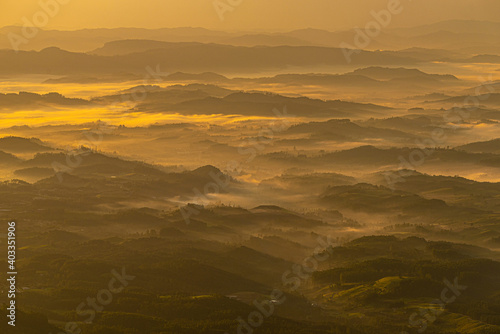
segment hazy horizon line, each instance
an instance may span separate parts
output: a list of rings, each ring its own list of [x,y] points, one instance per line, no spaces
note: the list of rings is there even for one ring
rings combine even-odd
[[[200,29],[214,32],[235,33],[284,33],[303,30],[316,30],[330,32],[334,33],[339,32],[349,31],[355,28],[355,26],[338,29],[334,30],[322,28],[318,28],[311,26],[307,26],[302,28],[290,29],[256,29],[252,30],[244,29],[224,29],[212,28],[201,26],[176,26],[166,27],[168,26],[153,28],[149,27],[129,26],[101,27],[69,28],[59,27],[50,28],[46,29],[34,26],[27,26],[31,28],[36,28],[42,31],[50,31],[73,32],[89,30],[113,30],[128,29],[147,30],[152,31],[157,30],[180,29]],[[418,25],[399,25],[386,29],[389,30],[412,28],[425,27],[448,22],[470,22],[500,24],[500,21],[486,20],[477,20],[469,19],[471,20],[459,19],[446,19]],[[23,25],[12,25],[1,26],[0,29],[13,28],[23,28]]]

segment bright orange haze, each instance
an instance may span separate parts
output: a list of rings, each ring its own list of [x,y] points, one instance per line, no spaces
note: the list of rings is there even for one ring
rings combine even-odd
[[[370,19],[370,11],[386,8],[390,0],[317,0],[311,1],[299,0],[127,0],[3,0],[0,15],[0,26],[23,24],[23,17],[30,19],[41,7],[40,3],[50,3],[54,1],[64,3],[45,28],[60,29],[70,29],[114,27],[139,27],[150,28],[192,26],[224,30],[289,30],[310,27],[330,30],[351,29],[357,25],[361,26]],[[500,10],[500,0],[398,0],[406,10],[392,21],[392,26],[411,25],[420,25],[450,19],[484,20],[497,21]],[[227,10],[222,21],[214,7],[214,1]]]

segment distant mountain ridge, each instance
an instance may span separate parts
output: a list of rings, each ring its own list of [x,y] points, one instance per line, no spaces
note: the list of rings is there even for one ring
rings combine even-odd
[[[352,72],[353,75],[361,75],[377,80],[385,80],[407,78],[416,78],[425,77],[439,80],[456,81],[460,80],[456,76],[447,74],[446,75],[438,74],[428,74],[422,71],[417,69],[399,68],[377,67],[370,67],[366,68],[358,69]]]
[[[26,92],[20,92],[18,93],[8,93],[6,94],[0,93],[0,109],[7,108],[16,108],[28,106],[32,106],[47,107],[54,105],[75,106],[82,106],[90,104],[89,102],[83,99],[73,98],[69,98],[62,95],[58,93],[53,93],[41,94]]]
[[[214,44],[193,44],[177,43],[168,48],[147,50],[140,52],[114,56],[103,56],[71,52],[55,47],[46,48],[38,52],[0,50],[0,74],[46,74],[65,75],[76,74],[83,75],[98,74],[102,75],[124,73],[145,73],[147,68],[154,64],[164,72],[171,68],[178,72],[218,72],[237,71],[241,73],[252,73],[259,71],[285,68],[289,66],[317,66],[342,65],[346,64],[345,52],[338,48],[297,46],[253,47],[242,47]],[[392,53],[361,51],[353,60],[353,64],[362,65],[397,65],[401,66],[417,64],[417,60],[407,55],[402,56]]]
[[[71,31],[47,30],[39,29],[39,38],[30,41],[30,45],[25,45],[25,50],[39,50],[51,46],[55,46],[77,52],[87,52],[100,48],[106,43],[123,39],[150,40],[173,43],[180,42],[214,43],[244,46],[257,46],[261,45],[270,46],[286,45],[297,46],[320,46],[337,47],[343,42],[352,41],[357,33],[353,29],[336,31],[306,28],[285,32],[273,32],[267,33],[243,31],[237,32],[228,32],[212,30],[202,28],[183,27],[179,28],[144,29],[138,28],[86,29]],[[489,41],[481,38],[482,35],[498,36],[499,27],[500,23],[484,21],[450,20],[407,28],[398,28],[386,29],[383,33],[372,40],[369,46],[370,50],[385,49],[394,50],[417,46],[421,47],[434,48],[445,45],[452,47],[458,50],[467,48],[480,42],[480,48],[488,47]],[[17,26],[7,26],[0,29],[0,43],[0,48],[10,49],[11,46],[7,37],[11,32],[22,36],[21,27]]]
[[[36,138],[26,138],[11,136],[0,138],[0,151],[11,153],[30,153],[51,151],[54,149],[44,144],[43,142]]]

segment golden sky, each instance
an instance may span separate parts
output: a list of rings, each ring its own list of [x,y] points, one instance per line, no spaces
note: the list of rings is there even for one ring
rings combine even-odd
[[[48,21],[46,28],[61,29],[74,29],[104,27],[142,27],[149,28],[194,26],[223,30],[287,30],[310,27],[332,30],[341,29],[350,29],[356,25],[362,25],[370,19],[370,11],[384,9],[389,2],[398,0],[59,0],[68,4],[61,5],[60,11]],[[392,26],[417,25],[449,19],[469,19],[499,21],[500,0],[400,0],[404,9],[403,13],[394,18]],[[0,15],[0,26],[13,25],[22,25],[24,16],[30,19],[40,10],[40,2],[49,3],[57,0],[2,0]],[[224,21],[220,19],[214,7],[214,1],[227,4],[234,3],[233,10],[225,12]]]

